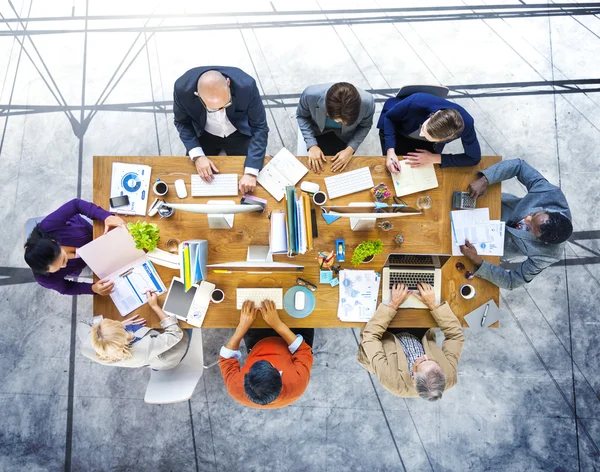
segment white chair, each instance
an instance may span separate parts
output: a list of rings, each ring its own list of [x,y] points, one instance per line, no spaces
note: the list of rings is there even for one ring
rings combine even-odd
[[[178,366],[168,370],[151,370],[151,374],[145,395],[144,401],[149,404],[167,404],[185,401],[190,399],[197,385],[203,374],[204,370],[212,367],[218,363],[218,361],[205,367],[203,357],[203,345],[201,329],[193,329],[193,334],[191,338],[187,354]]]
[[[450,90],[446,87],[437,85],[407,85],[400,88],[396,96],[398,98],[406,97],[415,93],[419,93],[419,92],[431,94],[441,98],[446,98]]]
[[[297,140],[297,149],[296,156],[307,156],[308,154],[307,146],[300,129],[298,127]]]
[[[41,222],[44,218],[45,217],[35,217],[28,219],[25,223],[23,233],[23,246],[24,246],[36,225]]]

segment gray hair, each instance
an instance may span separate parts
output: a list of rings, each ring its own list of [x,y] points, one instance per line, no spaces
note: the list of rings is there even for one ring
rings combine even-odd
[[[415,388],[420,397],[431,402],[440,400],[446,385],[446,378],[444,373],[440,367],[436,365],[436,366],[429,369],[424,372],[417,371],[414,376],[415,380]]]

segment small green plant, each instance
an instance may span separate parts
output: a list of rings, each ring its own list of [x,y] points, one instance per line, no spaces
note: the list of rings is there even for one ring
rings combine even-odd
[[[149,252],[155,249],[160,238],[160,231],[157,225],[144,222],[138,221],[135,223],[128,223],[127,225],[129,233],[131,234],[135,242],[137,249],[144,249]]]
[[[356,248],[353,253],[351,263],[352,261],[353,266],[357,266],[370,256],[375,256],[383,251],[383,242],[379,239],[372,241],[366,241],[359,244]]]

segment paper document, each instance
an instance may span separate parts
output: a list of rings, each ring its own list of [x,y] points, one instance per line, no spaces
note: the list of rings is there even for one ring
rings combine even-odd
[[[489,208],[479,208],[481,209],[451,211],[451,222],[454,242],[455,241],[462,246],[465,242],[466,237],[470,242],[474,244],[480,240],[471,238],[483,238],[484,242],[489,239],[489,235],[484,227],[488,226],[489,220]]]
[[[156,291],[159,296],[165,292],[166,288],[152,263],[147,257],[143,251],[135,248],[135,242],[125,228],[118,227],[99,237],[77,250],[77,253],[100,279],[108,279],[115,284],[114,291],[110,296],[121,315],[125,316],[141,306],[147,301],[146,290]]]
[[[380,279],[380,275],[372,270],[341,270],[339,273],[339,290],[338,317],[341,321],[350,322],[365,322],[369,321],[376,311]]]
[[[284,254],[288,252],[288,245],[286,223],[286,215],[284,211],[273,211],[271,214],[270,226],[271,224],[270,237],[270,242],[271,252],[274,254]]]
[[[429,164],[418,167],[410,167],[406,160],[399,160],[401,172],[391,174],[395,190],[397,196],[403,196],[422,191],[439,187],[433,164]]]
[[[257,180],[277,201],[281,201],[285,195],[285,186],[293,186],[304,177],[309,170],[293,155],[287,149],[282,148],[259,173]]]
[[[115,209],[111,207],[109,211],[117,211],[121,210],[128,211],[133,211],[137,215],[145,215],[149,196],[149,191],[151,171],[151,167],[146,165],[114,162],[112,166],[111,187],[110,197],[123,196],[128,196],[130,201],[129,205]]]
[[[504,256],[505,222],[498,220],[493,220],[488,223],[487,227],[488,233],[490,237],[488,241],[485,242],[473,243],[477,250],[478,255],[485,256]],[[452,245],[452,255],[459,256],[463,254],[460,251],[459,245],[453,238]]]

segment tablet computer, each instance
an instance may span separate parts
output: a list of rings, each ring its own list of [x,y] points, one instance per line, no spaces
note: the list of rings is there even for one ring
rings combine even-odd
[[[199,286],[194,284],[190,288],[186,293],[183,280],[178,277],[173,277],[169,288],[167,297],[163,306],[163,311],[169,315],[174,315],[179,319],[184,321],[187,319],[193,304]]]

